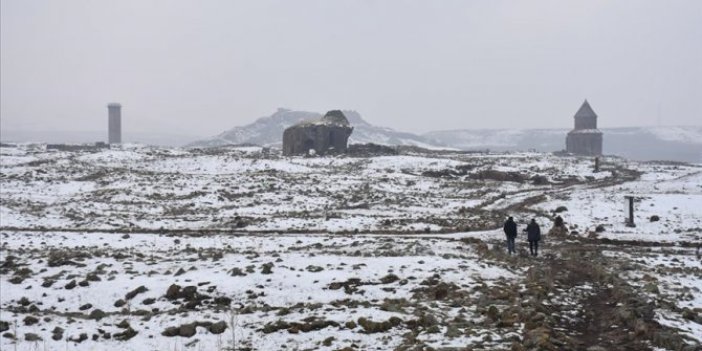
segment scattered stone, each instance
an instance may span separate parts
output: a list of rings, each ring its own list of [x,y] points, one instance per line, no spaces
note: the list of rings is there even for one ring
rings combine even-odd
[[[170,300],[174,300],[178,298],[180,296],[181,286],[176,284],[171,284],[173,285],[170,285],[166,292],[165,297]]]
[[[64,287],[65,289],[70,290],[76,287],[77,286],[77,282],[74,280],[72,280]]]
[[[149,290],[144,286],[143,285],[129,292],[125,295],[125,299],[127,300],[131,300],[133,298],[137,295],[145,292]]]
[[[381,278],[380,280],[382,284],[390,284],[400,280],[400,278],[394,274],[391,273]]]
[[[242,271],[241,268],[236,267],[232,269],[230,273],[231,276],[246,276],[247,274]]]
[[[57,326],[52,331],[52,340],[58,341],[63,339],[64,329]]]
[[[26,333],[25,336],[25,340],[29,342],[35,342],[44,340],[41,337],[34,333]]]
[[[99,309],[95,309],[90,313],[89,318],[95,320],[99,320],[105,317],[106,315],[107,314],[103,311]]]
[[[208,331],[213,334],[220,334],[224,332],[227,328],[227,326],[225,322],[224,321],[220,321],[220,322],[213,323],[209,328],[208,326]]]
[[[124,341],[128,340],[132,338],[138,334],[139,333],[130,327],[128,328],[122,332],[113,334],[114,339],[117,340]]]
[[[306,270],[313,273],[320,272],[324,270],[324,268],[319,266],[310,265],[306,267]],[[266,274],[265,272],[264,274]]]
[[[23,322],[26,326],[30,326],[38,323],[39,321],[39,319],[33,316],[26,316],[23,320]]]
[[[78,335],[80,336],[75,336],[73,337],[68,339],[68,340],[73,342],[80,343],[88,339],[88,335],[86,333],[82,333]]]
[[[560,213],[568,211],[568,208],[565,206],[559,206],[553,211],[556,213]]]
[[[272,269],[274,265],[274,264],[270,262],[262,265],[261,275],[262,274],[273,274]]]

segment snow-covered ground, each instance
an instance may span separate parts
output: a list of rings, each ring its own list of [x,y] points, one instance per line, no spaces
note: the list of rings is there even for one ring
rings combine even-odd
[[[603,246],[605,255],[625,271],[609,270],[658,301],[655,321],[700,341],[702,282],[700,256],[695,250],[702,242],[702,164],[632,162],[617,158],[603,158],[600,172],[594,172],[592,159],[536,153],[466,154],[448,152],[369,157],[284,158],[276,151],[256,147],[195,150],[156,148],[132,145],[96,152],[48,152],[41,144],[0,148],[0,329],[14,336],[0,338],[0,348],[27,350],[227,350],[235,343],[239,349],[274,350],[400,349],[419,344],[436,348],[511,349],[514,342],[531,343],[533,322],[510,320],[517,293],[527,316],[533,284],[527,270],[566,259],[564,252],[583,243],[597,248],[597,238],[614,240],[615,246]],[[529,260],[520,235],[520,259],[503,256],[501,225],[506,215],[514,215],[521,229],[529,218],[536,218],[544,230],[543,261]],[[567,320],[576,320],[596,286],[584,283],[553,291],[545,297],[550,306],[572,304]],[[571,233],[558,239],[546,235],[556,215],[563,217]],[[626,196],[636,196],[635,227],[626,227]]]

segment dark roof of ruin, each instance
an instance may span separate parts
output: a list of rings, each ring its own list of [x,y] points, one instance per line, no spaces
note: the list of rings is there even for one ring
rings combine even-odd
[[[338,110],[329,110],[321,120],[327,123],[337,124],[345,126],[349,126],[349,122],[345,115],[344,115],[342,111]]]
[[[591,117],[597,117],[596,113],[593,110],[587,100],[584,101],[584,102],[576,113],[574,118]]]
[[[331,110],[326,113],[325,116],[320,119],[316,120],[310,120],[302,121],[288,128],[302,128],[322,125],[338,127],[347,128],[352,128],[348,120],[343,113],[339,110]]]

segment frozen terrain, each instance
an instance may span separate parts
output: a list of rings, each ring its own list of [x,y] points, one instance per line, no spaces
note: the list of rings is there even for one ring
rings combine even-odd
[[[365,157],[285,158],[277,151],[257,147],[187,150],[130,145],[97,152],[48,152],[41,144],[0,148],[0,349],[30,350],[405,350],[426,349],[447,350],[584,349],[699,350],[702,339],[702,166],[698,164],[633,162],[618,158],[603,158],[600,170],[595,173],[592,159],[533,153],[488,154],[437,152]],[[516,257],[504,254],[501,227],[506,215],[514,215],[521,229],[528,218],[536,218],[545,234],[540,257],[529,257],[521,235]],[[625,226],[627,195],[636,196],[635,227]],[[550,230],[557,215],[565,219],[565,228]]]

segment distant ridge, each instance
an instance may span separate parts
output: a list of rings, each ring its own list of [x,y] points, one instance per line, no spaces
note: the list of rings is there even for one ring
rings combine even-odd
[[[600,128],[604,135],[603,150],[605,155],[616,155],[635,160],[667,160],[698,163],[702,163],[702,126],[668,126],[664,127],[642,127]],[[480,130],[453,130],[429,132],[422,135],[431,143],[441,143],[461,150],[480,149],[488,149],[498,151],[525,150],[533,150],[547,152],[565,149],[565,137],[570,129],[502,129]]]
[[[319,119],[323,116],[318,112],[296,111],[280,108],[270,116],[260,118],[248,125],[232,128],[214,137],[194,142],[187,146],[194,147],[207,147],[244,144],[254,144],[264,146],[280,146],[282,142],[282,134],[286,128],[302,121]],[[427,141],[425,137],[410,133],[399,132],[392,129],[374,126],[365,121],[358,112],[350,110],[342,110],[344,114],[354,129],[348,142],[357,144],[366,143],[372,143],[386,145],[403,145],[418,146],[431,149],[442,148],[442,144],[435,144]]]

